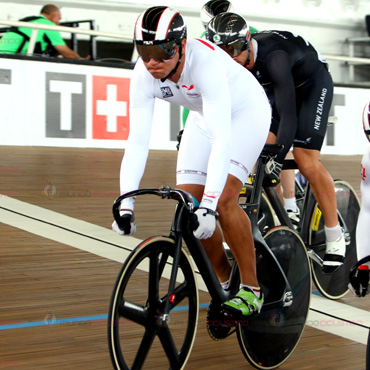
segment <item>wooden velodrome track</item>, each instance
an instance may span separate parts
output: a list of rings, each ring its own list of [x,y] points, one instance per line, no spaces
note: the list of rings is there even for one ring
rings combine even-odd
[[[76,149],[2,146],[0,150],[0,252],[0,290],[1,294],[0,315],[0,369],[112,369],[107,346],[107,314],[112,288],[125,256],[124,246],[134,247],[139,241],[133,238],[121,237],[110,231],[112,202],[118,195],[118,177],[123,150]],[[333,302],[314,294],[310,306],[321,312],[311,311],[304,334],[294,353],[281,368],[286,369],[364,369],[367,335],[370,322],[370,298],[358,299],[349,294],[338,302]],[[205,326],[205,308],[201,308],[197,338],[186,369],[252,369],[240,351],[235,335],[217,343],[208,336]],[[134,238],[143,239],[154,234],[167,234],[174,206],[173,202],[145,196],[137,202],[136,211],[138,231]],[[150,153],[147,169],[141,187],[156,187],[166,183],[174,187],[176,152],[155,151]],[[323,156],[322,161],[334,178],[342,178],[350,182],[358,192],[360,181],[359,171],[361,156]],[[208,303],[208,294],[204,291],[200,295],[200,304]],[[150,369],[159,369],[155,359],[150,365]],[[349,320],[358,324],[349,323],[340,319]]]

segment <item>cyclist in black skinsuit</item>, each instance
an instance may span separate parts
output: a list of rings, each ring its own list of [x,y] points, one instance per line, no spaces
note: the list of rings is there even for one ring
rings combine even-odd
[[[283,161],[292,144],[295,159],[301,172],[307,179],[324,215],[325,223],[325,231],[327,243],[323,269],[326,274],[336,271],[343,263],[346,249],[343,231],[338,223],[336,201],[333,179],[327,171],[319,161],[320,153],[326,131],[329,112],[333,96],[333,83],[326,60],[316,51],[312,45],[300,36],[286,31],[265,31],[251,35],[245,31],[248,27],[247,23],[243,17],[234,13],[223,13],[213,18],[208,25],[206,37],[226,51],[235,61],[249,69],[264,87],[273,109],[273,118],[269,136],[268,143],[276,142],[284,145],[284,151],[276,158],[275,169],[268,177],[265,185],[278,183]]]
[[[277,137],[277,142],[284,145],[285,150],[277,160],[281,163],[292,142],[295,147],[319,150],[321,149],[326,130],[329,111],[333,95],[333,82],[326,62],[312,46],[300,36],[284,31],[266,31],[253,35],[252,40],[257,40],[258,48],[257,57],[254,63],[252,72],[267,91],[274,110],[274,118],[271,130]]]

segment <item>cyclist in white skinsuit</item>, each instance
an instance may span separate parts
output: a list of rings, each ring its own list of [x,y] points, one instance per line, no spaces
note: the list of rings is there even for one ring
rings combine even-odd
[[[370,145],[363,156],[361,164],[361,186],[362,204],[358,220],[356,231],[356,243],[358,263],[353,268],[350,273],[350,281],[349,288],[355,295],[359,297],[367,295],[369,292],[369,285],[370,249],[370,234],[369,230],[370,220]],[[370,103],[367,103],[364,108],[363,115],[363,128],[367,139],[370,143]]]
[[[121,166],[120,181],[121,194],[138,188],[146,166],[155,98],[181,105],[196,113],[189,117],[179,150],[176,178],[178,188],[188,191],[200,202],[199,209],[194,213],[198,216],[199,226],[193,233],[202,243],[221,283],[227,282],[231,268],[222,244],[222,236],[226,240],[238,263],[242,284],[237,301],[241,304],[240,314],[248,315],[260,310],[263,302],[263,295],[260,291],[256,275],[256,265],[250,221],[237,202],[239,193],[262,149],[266,140],[271,120],[271,109],[263,89],[251,73],[236,63],[221,49],[205,40],[186,40],[186,28],[182,16],[171,8],[157,6],[148,9],[138,17],[135,28],[135,42],[140,58],[136,64],[130,86],[130,135]],[[131,235],[136,230],[133,221],[134,198],[122,202],[120,225],[113,223],[113,229],[121,234]],[[216,225],[216,209],[219,215],[222,232]]]

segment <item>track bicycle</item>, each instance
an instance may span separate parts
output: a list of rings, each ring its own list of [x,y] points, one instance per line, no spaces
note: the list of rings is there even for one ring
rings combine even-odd
[[[108,319],[108,338],[111,360],[115,369],[153,369],[155,363],[160,369],[184,369],[193,346],[199,319],[199,301],[197,279],[202,278],[211,298],[206,317],[207,330],[213,340],[222,340],[235,332],[242,352],[251,365],[259,369],[273,369],[285,362],[294,350],[301,338],[309,308],[311,292],[311,276],[309,260],[303,242],[294,230],[282,226],[269,231],[263,238],[257,226],[257,217],[264,170],[268,158],[277,154],[275,147],[266,147],[258,160],[257,177],[249,204],[244,206],[251,219],[252,228],[256,251],[257,277],[266,299],[260,313],[234,321],[224,315],[220,305],[235,296],[239,288],[240,278],[236,261],[232,266],[229,287],[226,291],[221,287],[214,270],[199,240],[195,238],[192,231],[197,227],[194,223],[195,204],[192,196],[184,191],[167,187],[136,190],[121,196],[114,202],[113,213],[116,220],[119,216],[119,207],[122,200],[128,197],[150,194],[178,201],[169,236],[153,236],[140,243],[127,257],[117,278],[111,297]],[[191,256],[197,268],[195,272]]]
[[[296,178],[296,195],[297,203],[300,213],[300,220],[298,225],[293,225],[283,205],[276,189],[271,187],[264,189],[264,195],[261,201],[261,207],[259,213],[259,227],[262,233],[266,232],[277,225],[284,225],[297,231],[307,247],[307,251],[311,261],[311,268],[313,279],[318,290],[325,297],[334,300],[340,299],[347,294],[349,280],[348,278],[350,269],[357,262],[356,247],[356,228],[360,207],[360,202],[355,191],[349,183],[343,180],[338,179],[334,181],[335,191],[337,203],[339,223],[344,230],[346,242],[346,256],[343,265],[337,270],[329,275],[322,272],[323,260],[325,253],[326,247],[324,227],[324,220],[322,212],[314,197],[309,182],[303,185]],[[286,159],[283,166],[283,170],[299,169],[293,159]],[[248,197],[251,191],[251,184],[246,184],[244,192],[240,197],[242,203],[244,198]]]

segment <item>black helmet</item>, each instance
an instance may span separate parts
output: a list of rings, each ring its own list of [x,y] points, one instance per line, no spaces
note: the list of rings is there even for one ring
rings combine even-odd
[[[216,16],[208,23],[206,30],[206,38],[210,41],[221,47],[233,57],[235,57],[245,50],[249,49],[251,37],[249,26],[244,18],[238,14],[227,12],[228,13],[223,13]]]
[[[366,136],[369,142],[370,142],[370,102],[366,104],[363,111],[363,129]]]
[[[206,3],[203,6],[200,14],[202,23],[205,28],[211,19],[215,16],[224,12],[234,12],[233,7],[231,2],[226,0],[211,0]]]
[[[154,6],[141,13],[136,21],[134,33],[134,40],[139,54],[147,63],[152,58],[160,62],[161,62],[171,59],[179,48],[183,39],[186,38],[186,26],[183,18],[179,12],[171,8],[164,6]]]

